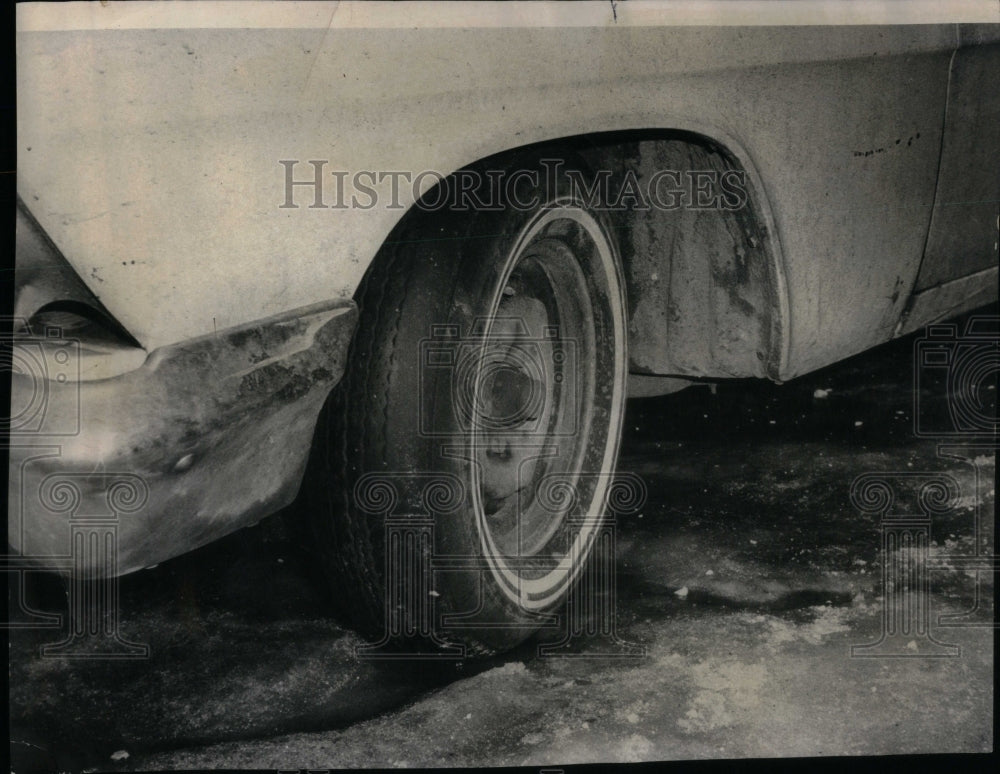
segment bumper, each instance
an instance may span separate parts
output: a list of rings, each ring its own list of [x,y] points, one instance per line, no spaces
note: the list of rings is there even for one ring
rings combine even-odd
[[[14,360],[38,362],[46,371],[40,375],[17,367],[12,377],[13,406],[36,406],[10,429],[8,543],[22,557],[19,564],[98,575],[120,575],[178,555],[252,523],[292,502],[300,486],[317,417],[328,393],[343,374],[347,350],[358,316],[352,301],[313,306],[152,351],[139,368],[110,378],[81,382],[72,372],[73,342],[13,343]]]

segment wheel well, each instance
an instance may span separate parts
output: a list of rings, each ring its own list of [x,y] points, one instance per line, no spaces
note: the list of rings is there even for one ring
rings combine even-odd
[[[631,373],[635,374],[699,378],[776,377],[780,367],[783,318],[776,243],[769,227],[764,196],[752,173],[728,149],[703,136],[676,132],[638,132],[584,154],[593,168],[617,168],[625,186],[635,179],[641,189],[666,171],[678,174],[666,180],[680,179],[681,203],[672,209],[664,209],[662,198],[647,208],[629,207],[615,213],[628,290]]]
[[[468,170],[514,170],[522,158],[564,158],[568,154],[580,157],[594,174],[602,177],[612,200],[605,203],[620,248],[627,288],[630,372],[644,382],[643,393],[669,392],[698,379],[778,376],[784,352],[785,309],[778,247],[767,202],[755,173],[732,150],[708,137],[686,131],[632,130],[578,135],[515,148],[479,160],[453,173],[446,181]],[[400,238],[413,219],[425,215],[424,208],[414,206],[397,225],[387,242]],[[437,200],[437,185],[424,194],[423,201]],[[698,201],[697,185],[703,186],[706,198]]]

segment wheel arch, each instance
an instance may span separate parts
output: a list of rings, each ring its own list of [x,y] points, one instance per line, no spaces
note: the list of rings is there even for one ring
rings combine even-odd
[[[479,155],[451,171],[447,178],[472,167],[509,169],[526,155],[576,153],[593,169],[611,168],[613,175],[625,175],[630,170],[646,175],[661,162],[678,165],[678,170],[733,171],[745,176],[746,203],[737,210],[700,210],[694,218],[656,209],[615,213],[627,285],[631,374],[646,381],[640,394],[667,393],[698,379],[757,377],[776,379],[785,371],[789,350],[789,305],[784,259],[768,192],[750,153],[736,137],[720,129],[695,123],[677,123],[668,128],[620,128],[556,136],[534,142],[518,144],[494,142],[501,150]],[[413,218],[425,215],[419,206],[411,206],[385,240],[387,244],[399,238]],[[661,248],[680,242],[687,249],[666,251]],[[424,193],[423,199],[433,197],[436,186]],[[481,138],[474,154],[485,149]]]

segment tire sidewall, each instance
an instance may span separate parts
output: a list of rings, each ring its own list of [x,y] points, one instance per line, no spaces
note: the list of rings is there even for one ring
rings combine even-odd
[[[503,211],[469,213],[466,229],[453,236],[444,225],[437,230],[451,237],[441,241],[435,262],[439,269],[451,264],[455,279],[445,323],[465,336],[490,311],[498,286],[508,272],[519,242],[546,209],[573,204],[582,208],[593,218],[611,254],[610,276],[595,277],[585,273],[590,297],[600,299],[612,312],[598,315],[597,347],[616,347],[616,356],[627,364],[626,354],[624,282],[617,245],[605,213],[583,205],[574,195],[568,172],[574,169],[589,180],[590,174],[578,159],[560,160],[559,173],[551,175],[552,161],[525,156],[516,169],[540,169],[539,206],[528,209],[507,206]],[[501,650],[516,645],[539,628],[544,610],[528,612],[504,593],[489,571],[471,569],[436,572],[431,580],[435,590],[438,616],[476,612],[475,621],[497,624],[491,627],[451,625],[439,633],[447,640],[477,641],[489,649]],[[446,372],[419,375],[423,381],[419,395],[410,395],[418,414],[434,417],[435,431],[430,438],[418,429],[416,443],[424,470],[440,471],[469,485],[472,465],[461,451],[465,434],[454,401],[453,385]],[[435,515],[435,555],[483,558],[483,544],[469,492],[465,492],[465,506]],[[624,398],[624,372],[628,368],[619,363],[616,373],[598,369],[596,390],[618,390],[618,404],[607,417],[594,417],[594,423],[603,423],[614,447],[608,455],[607,438],[596,457],[589,448],[587,464],[607,478],[614,471]],[[422,272],[429,280],[432,274],[440,278],[441,272]]]

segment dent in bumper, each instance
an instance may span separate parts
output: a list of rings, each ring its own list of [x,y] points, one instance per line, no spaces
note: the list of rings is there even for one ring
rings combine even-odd
[[[116,377],[94,381],[39,379],[24,373],[12,374],[13,404],[27,405],[44,392],[43,413],[29,427],[11,429],[8,543],[31,564],[54,569],[121,574],[170,558],[252,523],[290,503],[298,492],[316,420],[325,398],[343,374],[348,344],[357,321],[357,308],[351,300],[314,306],[154,350],[139,368]],[[101,540],[114,540],[113,563],[103,558],[99,567],[75,555],[73,547],[89,526],[104,525]]]

